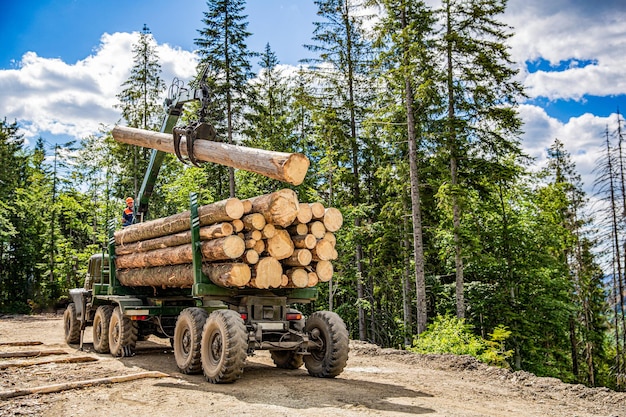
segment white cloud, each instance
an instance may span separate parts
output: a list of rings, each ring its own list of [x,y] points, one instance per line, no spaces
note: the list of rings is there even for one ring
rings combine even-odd
[[[137,39],[137,33],[106,33],[101,36],[100,44],[93,54],[75,63],[66,63],[58,59],[42,58],[34,52],[28,52],[23,56],[18,69],[0,70],[0,113],[10,121],[17,120],[26,138],[35,137],[45,132],[55,135],[67,135],[81,138],[97,132],[102,124],[111,125],[119,121],[120,111],[114,107],[118,103],[116,96],[121,90],[121,86],[128,77],[133,64],[132,45]],[[186,80],[195,74],[196,58],[194,53],[165,45],[159,45],[157,50],[162,62],[162,77],[168,86],[174,76]]]

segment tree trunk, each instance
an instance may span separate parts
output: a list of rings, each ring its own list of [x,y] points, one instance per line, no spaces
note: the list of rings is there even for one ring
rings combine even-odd
[[[205,140],[195,140],[193,147],[195,157],[200,161],[206,161],[252,172],[295,185],[300,185],[304,179],[309,166],[309,159],[301,153],[287,153],[264,150]],[[175,153],[172,135],[168,134],[127,127],[117,126],[112,129],[112,136],[116,141],[154,149],[169,153]],[[182,137],[180,145],[180,151],[183,156],[187,156],[186,138]],[[233,190],[231,185],[231,195]]]
[[[214,283],[222,287],[242,287],[249,283],[251,276],[251,271],[249,266],[243,263],[224,263],[220,264],[207,264],[202,266],[202,272]]]

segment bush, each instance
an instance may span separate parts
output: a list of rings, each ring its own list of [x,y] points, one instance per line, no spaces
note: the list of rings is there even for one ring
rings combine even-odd
[[[490,335],[491,340],[486,340],[472,333],[472,329],[470,325],[465,324],[465,320],[450,316],[437,316],[433,323],[429,325],[427,330],[414,340],[413,345],[409,350],[419,353],[428,354],[443,354],[470,355],[487,364],[508,368],[507,359],[512,356],[513,350],[505,351],[505,342],[511,333],[503,326],[496,327]]]

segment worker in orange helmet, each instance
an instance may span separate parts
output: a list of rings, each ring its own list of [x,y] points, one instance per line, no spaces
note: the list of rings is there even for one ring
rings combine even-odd
[[[132,197],[128,197],[127,199],[126,197],[126,207],[123,212],[122,222],[122,226],[125,227],[131,225],[135,222],[134,205],[134,201]]]

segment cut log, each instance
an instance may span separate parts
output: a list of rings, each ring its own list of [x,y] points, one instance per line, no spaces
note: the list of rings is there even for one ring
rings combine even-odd
[[[314,272],[308,272],[308,282],[307,286],[309,287],[313,287],[317,285],[319,281],[319,279],[316,273]]]
[[[175,265],[188,263],[192,262],[192,248],[190,244],[170,248],[158,249],[146,252],[135,253],[116,257],[116,265],[117,269],[138,268]],[[201,251],[203,256],[203,260],[212,261],[232,259],[236,259],[242,255],[245,249],[245,245],[242,239],[237,236],[232,235],[225,237],[201,242]]]
[[[253,265],[259,262],[259,254],[256,250],[252,249],[248,249],[250,250],[246,250],[242,256],[242,261],[248,264]]]
[[[309,230],[309,228],[307,224],[297,224],[295,225],[289,226],[287,229],[290,234],[295,236],[308,234]]]
[[[314,235],[316,239],[322,239],[326,233],[326,229],[324,225],[321,221],[315,221],[308,224],[308,231],[309,233]]]
[[[325,213],[325,208],[323,204],[318,202],[313,202],[315,203],[310,203],[310,205],[312,212],[312,218],[315,219],[322,219]]]
[[[86,363],[95,362],[99,359],[91,356],[75,356],[77,357],[60,358],[43,360],[39,361],[28,361],[8,362],[0,363],[0,370],[11,368],[37,366],[54,363],[55,364],[60,363],[64,364],[69,363]]]
[[[211,162],[256,173],[295,185],[301,184],[305,177],[309,164],[308,158],[301,153],[285,153],[252,148],[205,140],[196,140],[193,145],[194,156],[201,161]],[[112,136],[116,141],[159,150],[164,152],[175,153],[172,135],[127,127],[115,126],[112,131]],[[181,155],[187,156],[186,147],[186,138],[183,137],[180,144]]]
[[[261,254],[261,253],[265,252],[266,248],[266,244],[264,240],[260,240],[258,241],[257,241],[252,249],[254,249],[257,253]]]
[[[294,245],[290,235],[286,230],[277,230],[275,234],[272,238],[268,239],[267,238],[266,249],[269,255],[279,260],[285,259],[289,257],[293,254],[294,250]]]
[[[235,219],[237,220],[233,220],[231,223],[233,226],[235,234],[236,233],[242,232],[244,228],[244,224],[242,220],[240,219]]]
[[[250,280],[250,285],[256,288],[266,289],[279,287],[282,281],[282,276],[283,272],[282,267],[279,261],[272,257],[262,257],[259,261],[253,268],[254,272],[254,277]]]
[[[296,193],[292,190],[288,189],[283,189],[276,192],[248,199],[252,204],[252,213],[262,213],[267,223],[273,224],[282,227],[286,227],[292,224],[298,213],[299,206]]]
[[[16,342],[0,342],[0,346],[34,346],[43,345],[43,342],[37,341],[18,341]]]
[[[281,287],[286,287],[288,285],[289,281],[289,279],[286,274],[283,274],[281,280]]]
[[[294,244],[295,248],[304,249],[312,249],[317,245],[317,240],[314,235],[310,234],[300,235],[292,236],[292,240]]]
[[[244,229],[249,230],[262,230],[266,224],[265,217],[260,213],[251,213],[242,217],[241,221],[242,220],[244,224]],[[249,201],[246,202],[250,203]]]
[[[0,358],[10,358],[31,357],[47,356],[56,355],[67,355],[68,352],[61,350],[38,350],[36,351],[32,351],[0,352]]]
[[[268,239],[273,237],[276,233],[276,229],[274,225],[270,224],[266,224],[263,229],[262,232],[262,238],[264,239]]]
[[[313,260],[318,261],[322,260],[325,261],[336,259],[335,256],[336,251],[330,242],[321,238],[316,244],[315,248],[311,249],[311,252]]]
[[[323,238],[325,240],[330,241],[334,248],[336,245],[336,236],[331,232],[326,232]]]
[[[190,212],[186,211],[174,215],[145,222],[132,225],[120,230],[116,231],[114,235],[116,245],[122,245],[148,239],[170,235],[189,230],[190,228]],[[243,204],[239,199],[231,198],[211,204],[202,206],[198,208],[200,226],[238,219],[243,215]]]
[[[244,236],[245,240],[251,239],[257,241],[262,239],[263,237],[263,235],[261,231],[259,230],[253,230],[245,233]]]
[[[116,246],[115,251],[116,255],[124,255],[139,252],[144,252],[156,249],[179,246],[185,244],[191,243],[191,231],[186,231],[166,236],[145,240],[123,245]],[[202,227],[199,230],[201,240],[206,240],[229,236],[233,234],[233,227],[231,223],[224,222]]]
[[[250,249],[254,249],[254,248],[256,244],[259,240],[253,239],[246,239],[245,242],[245,249],[249,250]]]
[[[69,382],[44,386],[29,388],[18,389],[0,392],[0,399],[4,400],[6,399],[35,394],[44,394],[60,392],[73,389],[96,386],[105,384],[125,382],[131,381],[144,378],[159,378],[168,377],[169,375],[159,372],[152,371],[148,372],[143,372],[129,375],[100,378],[88,380]]]
[[[327,231],[334,232],[340,229],[343,223],[343,218],[342,214],[338,209],[334,208],[327,208],[324,215],[323,219],[323,223]]]
[[[247,214],[251,212],[252,208],[252,204],[248,201],[242,201],[242,202],[244,205],[244,214]]]
[[[304,224],[309,223],[312,219],[312,213],[311,206],[308,204],[299,204],[298,215],[297,213],[296,221],[299,223]]]
[[[289,287],[304,288],[308,286],[308,282],[309,280],[307,271],[303,268],[293,268],[286,271],[286,274],[289,280],[287,286]]]
[[[297,267],[300,266],[306,266],[310,264],[312,259],[312,255],[310,250],[306,249],[295,249],[292,255],[281,262],[285,265]]]
[[[117,271],[116,276],[120,283],[125,286],[134,287],[140,287],[145,286],[166,288],[164,287],[175,288],[190,288],[194,285],[193,274],[193,268],[191,264],[185,264],[183,265],[175,265],[145,268],[121,269]]]
[[[251,280],[251,271],[249,265],[242,263],[223,263],[221,264],[207,264],[202,267],[203,272],[214,284],[224,287],[243,287]]]
[[[315,263],[314,268],[320,282],[329,282],[333,275],[333,264],[329,261],[319,261]]]

